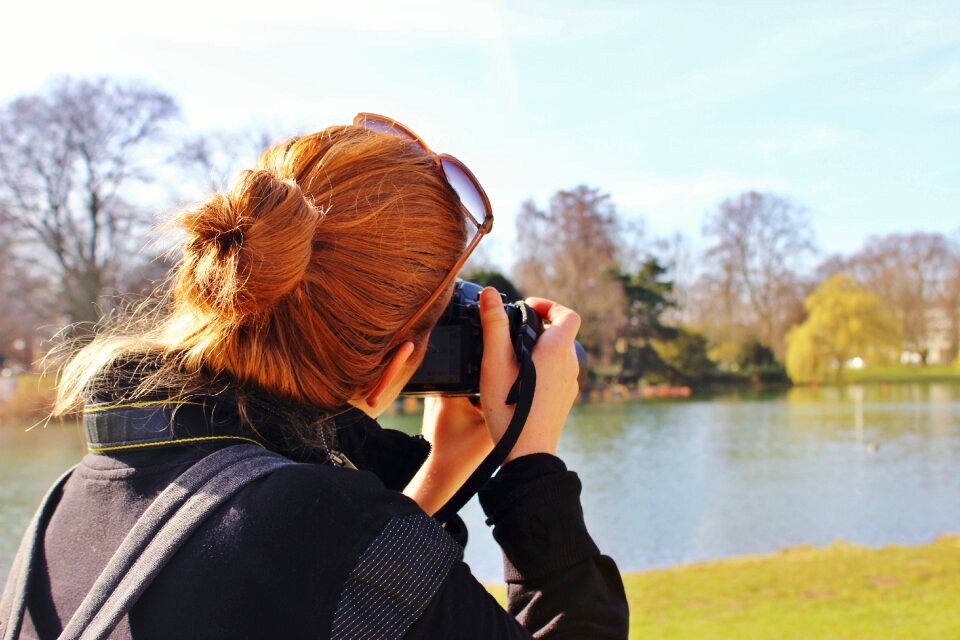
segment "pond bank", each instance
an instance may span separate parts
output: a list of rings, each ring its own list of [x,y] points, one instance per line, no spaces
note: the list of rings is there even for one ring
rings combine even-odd
[[[857,639],[880,640],[898,638],[917,640],[960,637],[960,616],[956,607],[960,599],[960,535],[949,535],[922,546],[887,546],[876,550],[840,542],[821,548],[806,546],[790,548],[771,555],[751,556],[623,575],[631,612],[630,638],[698,639],[703,638],[740,638],[780,640]],[[506,594],[501,584],[487,587],[504,604]]]

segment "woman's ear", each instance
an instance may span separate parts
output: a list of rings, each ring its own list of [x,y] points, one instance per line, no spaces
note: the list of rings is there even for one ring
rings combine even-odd
[[[415,350],[415,345],[411,340],[401,344],[395,352],[376,385],[362,400],[366,407],[361,407],[366,413],[368,408],[378,414],[387,407],[378,406],[386,400],[388,404],[393,401],[406,382],[411,372],[407,369]]]

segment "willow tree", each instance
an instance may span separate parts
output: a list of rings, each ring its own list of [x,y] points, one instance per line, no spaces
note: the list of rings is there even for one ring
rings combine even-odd
[[[825,280],[814,293],[807,297],[804,304],[809,316],[803,323],[792,328],[786,336],[786,366],[788,374],[794,382],[816,381],[832,377],[841,381],[846,363],[858,357],[869,363],[883,362],[895,357],[901,344],[901,334],[898,320],[876,295],[865,291],[846,273],[838,273]]]

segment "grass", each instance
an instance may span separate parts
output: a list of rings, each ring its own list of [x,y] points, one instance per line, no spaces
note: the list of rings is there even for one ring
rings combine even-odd
[[[938,365],[918,366],[901,365],[897,366],[877,366],[860,369],[845,369],[843,376],[846,383],[874,382],[883,383],[934,381],[960,381],[960,367],[949,365]]]
[[[960,638],[960,536],[945,536],[930,544],[916,547],[891,546],[880,549],[868,549],[840,542],[824,548],[796,547],[768,556],[748,557],[623,575],[631,612],[630,638],[685,639],[867,640],[904,639],[916,640]],[[502,603],[506,595],[502,585],[488,587]]]

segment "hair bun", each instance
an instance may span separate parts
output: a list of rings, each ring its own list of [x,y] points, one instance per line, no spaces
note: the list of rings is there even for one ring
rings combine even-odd
[[[178,294],[188,296],[200,307],[238,316],[257,314],[269,308],[299,285],[310,263],[314,231],[320,216],[319,212],[305,197],[296,181],[279,179],[269,171],[260,170],[242,172],[228,194],[216,194],[198,208],[181,215],[179,222],[188,235],[180,268],[177,288]]]

